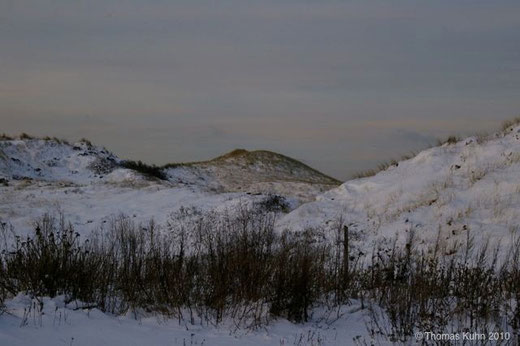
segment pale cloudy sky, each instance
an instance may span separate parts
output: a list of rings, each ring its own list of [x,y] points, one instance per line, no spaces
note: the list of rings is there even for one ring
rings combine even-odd
[[[242,0],[222,1],[128,0],[0,0],[0,132],[58,136],[74,140],[86,137],[124,157],[156,163],[206,159],[236,148],[274,150],[296,158],[340,179],[345,179],[353,172],[374,166],[379,162],[428,145],[435,137],[492,130],[503,120],[520,114],[520,2],[516,0],[348,1]]]

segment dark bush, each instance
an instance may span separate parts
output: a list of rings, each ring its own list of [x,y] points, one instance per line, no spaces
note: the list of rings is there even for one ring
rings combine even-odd
[[[438,143],[439,146],[444,144],[451,145],[455,144],[461,140],[459,137],[455,136],[450,136],[444,140],[439,140]]]
[[[146,176],[151,177],[157,178],[161,180],[165,180],[167,179],[166,175],[161,168],[154,165],[150,165],[146,164],[141,161],[136,161],[126,160],[122,161],[120,165],[125,168],[133,170],[141,173]]]
[[[0,140],[4,140],[6,141],[11,140],[15,139],[14,138],[4,133],[2,134],[0,134]]]
[[[273,195],[268,195],[265,199],[259,202],[258,202],[257,206],[262,210],[266,211],[267,212],[288,212],[290,208],[289,204],[286,199],[285,197],[279,195],[271,194]]]
[[[29,135],[26,133],[21,133],[19,137],[22,140],[29,140],[34,138],[34,137]]]

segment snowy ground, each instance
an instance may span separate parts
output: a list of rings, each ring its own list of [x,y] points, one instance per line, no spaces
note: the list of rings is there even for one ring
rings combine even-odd
[[[61,212],[74,226],[76,230],[82,234],[87,234],[121,214],[131,217],[138,223],[146,223],[152,218],[159,224],[164,225],[173,213],[177,211],[182,207],[187,208],[194,207],[202,211],[207,210],[233,210],[237,205],[261,199],[263,197],[236,193],[213,194],[184,187],[173,187],[158,183],[143,182],[139,187],[116,184],[68,185],[64,186],[54,182],[40,182],[31,184],[27,186],[22,182],[13,182],[9,188],[0,187],[0,218],[10,222],[18,232],[25,232],[30,231],[35,220],[45,213],[56,215]]]
[[[244,345],[256,346],[269,345],[353,345],[362,340],[370,341],[365,325],[366,310],[361,310],[357,301],[339,311],[328,312],[321,310],[315,311],[312,322],[304,324],[294,324],[284,320],[275,321],[269,326],[253,330],[237,329],[231,321],[218,326],[199,325],[173,319],[165,319],[158,316],[110,316],[96,309],[78,309],[79,304],[73,303],[65,304],[62,297],[43,300],[43,309],[38,308],[40,303],[26,296],[20,295],[7,303],[6,311],[0,318],[0,344],[16,346],[29,345],[55,346],[60,345],[74,346],[91,345],[123,346],[162,345],[209,345],[213,346]]]

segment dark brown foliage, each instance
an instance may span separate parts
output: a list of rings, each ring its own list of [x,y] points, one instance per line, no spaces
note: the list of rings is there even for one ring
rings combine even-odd
[[[121,166],[141,173],[146,176],[160,179],[161,180],[166,180],[167,178],[162,168],[158,167],[154,165],[150,165],[146,164],[141,161],[136,161],[126,160],[121,162]]]

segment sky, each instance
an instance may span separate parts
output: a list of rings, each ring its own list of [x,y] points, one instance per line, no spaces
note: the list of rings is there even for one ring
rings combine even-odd
[[[520,115],[520,2],[516,0],[355,1],[263,0],[180,1],[172,0],[0,0],[0,133],[17,134],[23,132],[41,136],[49,135],[74,140],[85,137],[123,157],[158,164],[209,159],[236,148],[273,150],[293,157],[339,179],[346,179],[354,173],[376,166],[380,162],[426,147],[438,138],[456,134],[464,135],[496,130],[502,121]]]

